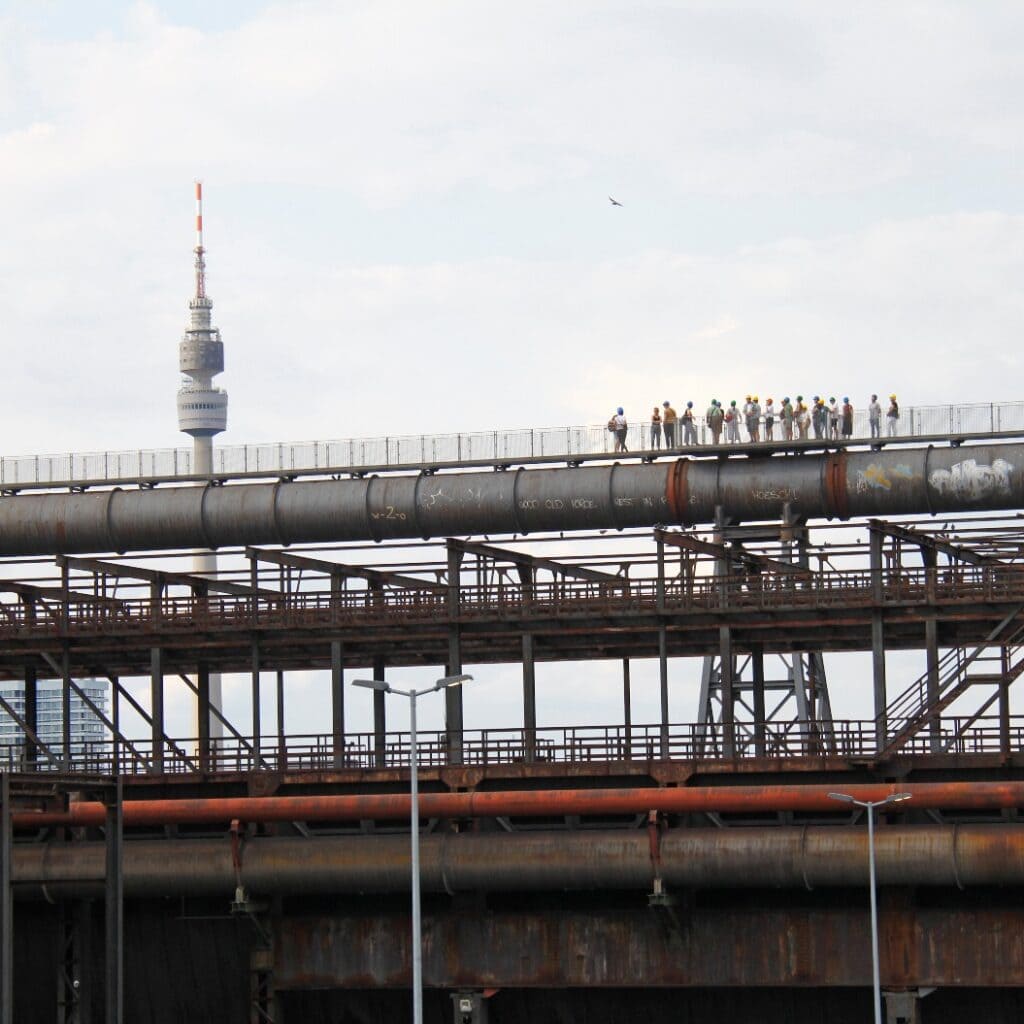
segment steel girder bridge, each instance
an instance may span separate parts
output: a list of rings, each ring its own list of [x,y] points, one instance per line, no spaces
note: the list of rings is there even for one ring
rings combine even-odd
[[[346,730],[346,678],[420,665],[453,674],[481,664],[521,664],[522,720],[500,730],[466,730],[460,694],[448,692],[445,730],[426,737],[421,759],[428,1020],[453,1020],[452,993],[468,999],[470,1020],[669,1020],[685,1013],[762,1020],[852,1019],[868,1012],[870,970],[864,821],[827,797],[835,790],[875,800],[899,789],[913,798],[883,814],[877,838],[882,915],[882,978],[892,1010],[909,1020],[955,1020],[968,1004],[1000,1020],[1019,1015],[1024,979],[1021,914],[1014,897],[1024,879],[1022,742],[1013,686],[1024,665],[1024,538],[1015,509],[1024,507],[1023,453],[1010,444],[887,451],[733,453],[677,462],[405,477],[12,496],[0,501],[0,546],[26,560],[8,562],[0,589],[0,676],[24,684],[24,704],[0,702],[22,733],[5,747],[0,802],[0,1012],[19,1020],[393,1019],[408,1000],[408,736],[390,729],[381,693],[370,732]],[[600,660],[622,666],[622,701],[601,728],[538,722],[536,664]],[[59,680],[65,712],[94,676],[111,681],[110,708],[95,706],[106,736],[90,746],[43,737],[35,692],[41,679]],[[299,737],[284,731],[290,672],[324,670],[323,730]],[[828,670],[831,652],[863,652],[862,716],[835,717]],[[252,716],[242,724],[209,703],[212,672],[249,675]],[[630,669],[643,659],[658,665],[660,718],[634,723]],[[217,542],[223,553],[216,577],[181,571],[165,548]],[[199,709],[194,736],[168,733],[165,702],[184,693]],[[892,651],[920,651],[919,669],[892,671]],[[262,686],[274,683],[278,721],[262,721]],[[679,714],[681,680],[697,682],[697,706]]]

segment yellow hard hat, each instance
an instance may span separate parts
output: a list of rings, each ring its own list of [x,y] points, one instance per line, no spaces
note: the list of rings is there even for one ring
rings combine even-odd
[[[890,397],[891,400],[896,400],[897,396],[895,394],[891,394]]]

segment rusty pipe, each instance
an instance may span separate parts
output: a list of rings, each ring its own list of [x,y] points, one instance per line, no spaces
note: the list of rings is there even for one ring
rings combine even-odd
[[[931,447],[801,454],[768,453],[724,458],[688,458],[658,463],[387,476],[358,479],[170,487],[150,489],[7,495],[0,498],[0,555],[49,554],[369,540],[648,527],[660,524],[712,522],[718,507],[737,520],[778,520],[786,514],[818,518],[994,510],[1024,507],[1024,444],[990,444],[942,448]]]
[[[806,785],[633,788],[596,790],[500,791],[421,793],[418,800],[422,818],[539,817],[634,815],[656,810],[671,814],[708,812],[761,813],[778,811],[835,812],[837,804],[827,796],[836,786]],[[377,793],[372,794],[185,799],[129,800],[124,803],[125,827],[188,824],[224,825],[235,818],[243,822],[397,820],[408,818],[411,809],[409,794]],[[860,801],[878,801],[895,792],[909,792],[913,798],[906,808],[988,810],[1024,807],[1024,782],[955,782],[906,784],[836,784]],[[102,802],[73,802],[63,811],[18,811],[11,814],[15,828],[30,829],[52,826],[102,826],[106,812]]]
[[[867,885],[867,832],[863,827],[815,826],[723,829],[669,829],[658,839],[656,863],[647,833],[636,830],[494,834],[452,833],[423,836],[421,848],[421,883],[425,892],[454,894],[462,891],[652,890],[656,874],[669,888],[810,888]],[[394,835],[308,838],[256,838],[243,844],[241,884],[258,894],[402,893],[410,886],[409,838]],[[1024,826],[1018,824],[885,826],[875,833],[879,884],[886,885],[971,886],[1024,884]],[[127,897],[230,895],[236,883],[230,843],[225,839],[133,840],[124,846],[123,881]],[[103,842],[16,844],[12,867],[14,883],[24,895],[42,890],[50,900],[98,893],[106,872]]]

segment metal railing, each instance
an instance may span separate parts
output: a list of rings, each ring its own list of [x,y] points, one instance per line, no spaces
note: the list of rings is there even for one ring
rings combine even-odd
[[[604,425],[593,425],[375,437],[332,440],[218,446],[214,450],[214,474],[232,475],[255,472],[313,471],[329,468],[351,468],[408,465],[456,465],[467,462],[586,456],[614,452],[614,437]],[[191,446],[160,449],[62,453],[0,457],[0,485],[5,486],[123,479],[187,477],[195,473]],[[1024,401],[998,403],[907,407],[901,411],[897,433],[903,437],[1024,431]],[[651,424],[636,414],[627,434],[627,447],[634,451],[651,449]],[[867,439],[871,433],[865,408],[854,412],[853,438]],[[695,418],[700,444],[710,443],[703,408]],[[774,440],[782,440],[781,419],[776,414]],[[888,434],[883,405],[882,434]],[[748,437],[744,421],[739,432],[744,440]],[[682,449],[682,437],[677,435],[675,448]]]
[[[364,588],[329,592],[325,590],[252,596],[165,595],[158,601],[142,597],[100,602],[71,602],[65,610],[58,601],[0,602],[0,636],[105,635],[131,636],[136,634],[294,627],[345,627],[366,622],[397,621],[407,624],[448,620],[450,613],[446,592]],[[578,580],[538,581],[526,586],[511,580],[460,587],[458,615],[460,619],[523,618],[582,613],[623,614],[653,612],[660,607],[669,612],[751,612],[808,609],[829,610],[872,605],[876,600],[871,571],[865,569],[808,572],[772,571],[740,576],[699,576],[666,580],[661,606],[655,578],[596,581]],[[1024,602],[1024,573],[1014,566],[965,564],[937,569],[907,568],[882,574],[881,604],[970,606],[982,602]]]
[[[481,766],[531,764],[579,765],[663,760],[686,761],[742,761],[760,757],[787,759],[828,756],[842,758],[870,757],[878,751],[877,723],[873,720],[835,720],[829,723],[763,722],[737,721],[732,728],[730,753],[720,723],[675,723],[663,728],[659,724],[465,730],[461,735],[459,764]],[[209,771],[227,773],[256,770],[323,771],[337,767],[360,769],[409,767],[410,737],[407,732],[389,732],[380,737],[372,733],[347,734],[338,758],[330,735],[312,734],[261,737],[257,759],[251,738],[217,740],[210,746]],[[75,745],[70,765],[54,765],[40,753],[34,763],[27,762],[22,743],[0,744],[0,767],[9,770],[67,771],[96,774],[146,774],[152,769],[152,746],[148,740],[133,740],[132,748],[109,740]],[[949,755],[999,754],[1005,750],[998,717],[943,717],[939,733],[912,737],[901,754],[932,754],[938,749]],[[418,764],[423,767],[445,767],[452,763],[448,736],[440,731],[418,733]],[[163,751],[164,771],[175,775],[197,771],[196,738],[176,740]],[[1009,750],[1014,753],[1024,752],[1024,716],[1012,716],[1009,722]],[[889,735],[897,733],[905,721],[890,722]],[[49,748],[63,762],[60,744]]]

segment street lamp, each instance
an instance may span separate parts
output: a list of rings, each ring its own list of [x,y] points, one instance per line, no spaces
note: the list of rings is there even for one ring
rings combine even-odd
[[[410,812],[412,905],[412,964],[413,1024],[422,1024],[423,1019],[422,982],[422,946],[421,923],[420,870],[416,707],[418,697],[472,680],[473,676],[460,674],[444,677],[435,681],[432,686],[419,690],[404,690],[393,687],[388,681],[375,679],[354,679],[352,685],[407,697],[410,703],[410,774],[411,808]]]
[[[867,810],[869,849],[869,882],[870,894],[874,1013],[875,1024],[882,1024],[877,911],[874,842],[874,812],[876,808],[911,799],[912,794],[904,792],[891,794],[881,801],[861,801],[848,794],[832,792],[828,794],[829,798],[861,807]]]

